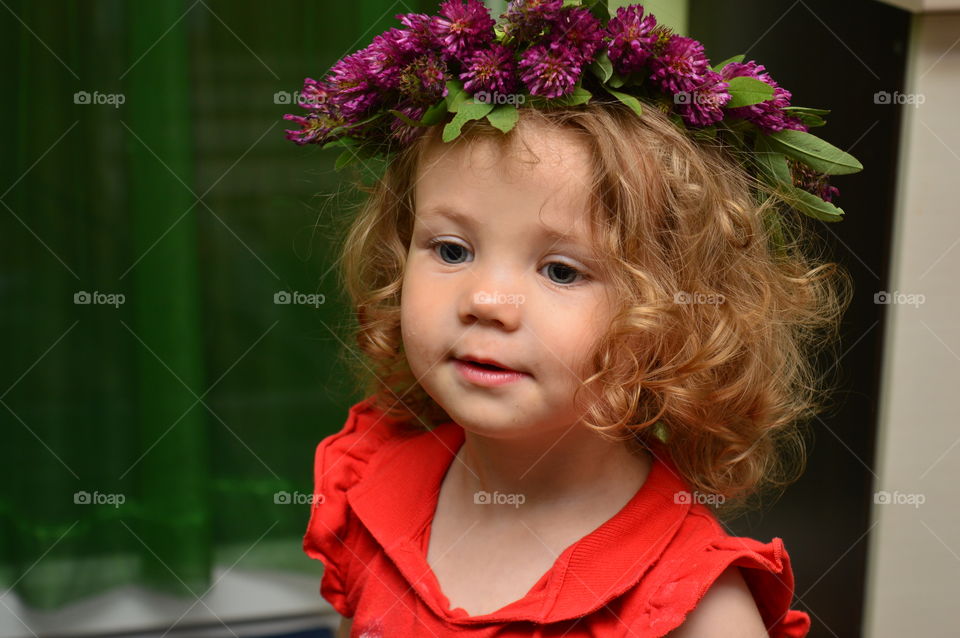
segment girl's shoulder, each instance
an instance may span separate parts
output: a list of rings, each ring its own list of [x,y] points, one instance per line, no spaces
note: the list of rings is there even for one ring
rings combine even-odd
[[[732,534],[708,507],[701,503],[680,475],[665,449],[656,447],[658,469],[650,489],[658,494],[656,511],[662,510],[669,541],[662,544],[659,554],[636,581],[624,600],[624,614],[636,619],[638,629],[653,632],[649,635],[663,635],[681,625],[685,619],[732,567],[738,567],[772,638],[799,638],[807,635],[811,623],[807,613],[790,608],[794,595],[794,576],[790,557],[781,538],[775,537],[768,542]]]
[[[353,617],[352,604],[347,595],[351,566],[356,556],[356,551],[348,540],[354,536],[357,530],[348,501],[348,493],[362,481],[378,458],[390,458],[391,448],[410,438],[428,431],[387,415],[375,405],[372,396],[350,406],[343,428],[319,441],[314,453],[313,486],[310,516],[303,542],[303,551],[312,558],[320,560],[324,565],[321,593],[343,616]]]

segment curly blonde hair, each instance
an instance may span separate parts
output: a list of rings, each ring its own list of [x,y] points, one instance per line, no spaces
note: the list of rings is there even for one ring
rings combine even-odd
[[[482,120],[468,123],[456,145],[487,135],[508,144],[530,119],[578,133],[590,150],[592,169],[592,222],[604,277],[622,304],[591,358],[597,372],[583,381],[579,391],[591,387],[601,399],[590,404],[583,423],[604,436],[649,448],[653,437],[663,441],[682,476],[699,493],[720,496],[718,514],[730,518],[770,488],[785,488],[802,474],[805,463],[804,425],[822,409],[827,375],[819,373],[811,355],[836,344],[840,320],[850,300],[852,283],[846,269],[810,253],[808,218],[788,210],[788,205],[741,166],[736,154],[721,142],[693,139],[650,103],[641,117],[617,102],[591,102],[584,106],[547,110],[520,108],[521,122],[506,135]],[[345,359],[363,396],[373,396],[375,406],[421,430],[449,420],[447,413],[419,386],[404,357],[400,323],[401,284],[414,220],[413,192],[419,163],[428,145],[438,142],[440,126],[430,127],[395,155],[373,187],[359,186],[367,195],[342,240],[342,282],[357,313],[353,336],[362,355]]]

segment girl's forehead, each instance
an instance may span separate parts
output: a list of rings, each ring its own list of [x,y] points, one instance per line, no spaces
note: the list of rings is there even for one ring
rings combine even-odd
[[[416,188],[422,191],[421,185],[429,187],[438,182],[471,182],[476,185],[507,184],[560,191],[564,191],[564,197],[576,196],[590,187],[591,176],[591,160],[589,147],[573,131],[531,122],[526,128],[518,125],[507,139],[481,135],[469,136],[447,144],[435,138],[426,146],[418,164]]]

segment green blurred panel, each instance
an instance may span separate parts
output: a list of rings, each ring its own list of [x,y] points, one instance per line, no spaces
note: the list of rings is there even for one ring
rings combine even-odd
[[[1,63],[16,86],[0,104],[4,153],[0,157],[3,353],[0,419],[5,437],[0,456],[8,478],[0,489],[0,583],[34,607],[50,608],[127,583],[138,583],[179,594],[204,591],[215,563],[307,570],[319,576],[321,565],[302,554],[315,445],[342,427],[349,405],[358,400],[343,367],[351,313],[337,287],[336,247],[357,197],[332,168],[337,152],[296,146],[283,138],[283,114],[299,110],[288,99],[307,76],[320,78],[338,58],[367,44],[375,34],[395,24],[396,13],[436,10],[436,3],[374,1],[331,3],[304,0],[270,3],[218,0],[135,3],[118,0],[9,0],[0,27]],[[274,303],[279,292],[313,295],[324,303]]]

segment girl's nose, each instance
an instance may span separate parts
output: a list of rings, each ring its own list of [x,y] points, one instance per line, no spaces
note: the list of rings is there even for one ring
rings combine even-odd
[[[472,286],[468,286],[463,290],[459,302],[459,313],[462,321],[469,324],[477,321],[497,324],[505,330],[512,331],[519,327],[521,319],[521,306],[525,300],[524,295],[519,292],[520,287],[509,289],[499,286],[491,286],[487,278],[475,279]]]

